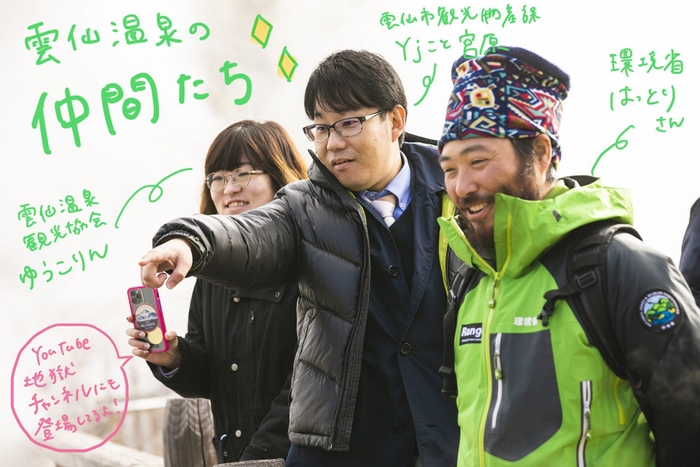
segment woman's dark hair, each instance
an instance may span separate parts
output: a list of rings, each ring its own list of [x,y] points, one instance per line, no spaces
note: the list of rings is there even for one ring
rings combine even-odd
[[[204,167],[204,175],[219,171],[232,171],[240,166],[242,160],[247,161],[257,170],[262,170],[271,177],[273,190],[276,191],[291,182],[306,178],[306,166],[288,132],[280,125],[274,121],[260,122],[249,120],[242,120],[227,127],[213,140],[206,157]],[[200,206],[200,212],[204,214],[216,214],[217,212],[205,180],[202,186]]]
[[[332,54],[325,58],[312,73],[306,87],[304,101],[305,111],[309,119],[315,119],[316,107],[337,113],[343,113],[357,110],[361,108],[376,108],[380,110],[390,110],[400,104],[408,114],[407,98],[401,81],[393,67],[381,56],[367,51],[343,50]],[[399,144],[403,144],[404,134],[399,137]],[[384,113],[379,118],[386,118]]]

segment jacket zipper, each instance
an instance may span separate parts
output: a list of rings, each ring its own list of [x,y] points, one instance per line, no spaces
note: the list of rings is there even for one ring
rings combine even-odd
[[[482,344],[484,351],[484,361],[487,375],[491,374],[490,349],[490,331],[493,314],[495,309],[498,287],[500,279],[500,274],[491,269],[494,273],[494,283],[492,287],[492,296],[488,303],[488,311],[485,325],[482,332],[483,338]],[[488,404],[486,404],[483,411],[479,428],[479,438],[478,442],[479,450],[479,464],[481,467],[485,466],[485,452],[483,447],[485,442],[484,439],[488,414]],[[486,401],[491,400],[493,388],[490,377],[487,380],[487,390]]]
[[[585,452],[586,443],[591,439],[591,425],[590,421],[592,397],[592,385],[590,380],[581,382],[581,403],[582,425],[581,434],[578,445],[577,454],[577,467],[586,467]]]
[[[336,443],[340,440],[341,444],[345,445],[349,444],[350,438],[350,428],[352,425],[352,420],[345,420],[345,424],[341,426],[338,413],[345,403],[345,399],[347,396],[347,389],[340,392],[336,409],[336,414],[334,415],[333,424],[328,450],[331,451]],[[347,191],[350,195],[352,199],[354,209],[360,216],[365,237],[365,248],[363,254],[363,259],[362,270],[369,269],[369,234],[366,215],[362,206],[351,192]],[[360,296],[369,295],[369,292],[364,292],[370,287],[367,283],[367,279],[363,273],[360,282]],[[355,317],[357,318],[349,337],[348,342],[353,342],[357,333],[358,322],[361,318],[361,312]],[[343,367],[343,375],[348,376],[348,358]],[[368,299],[365,311],[366,313],[368,309]],[[321,162],[316,155],[317,163]]]
[[[494,363],[494,374],[497,386],[497,395],[493,413],[491,429],[495,430],[497,426],[497,418],[502,400],[503,386],[503,380],[500,351],[501,347],[502,333],[498,333],[495,340]]]
[[[484,349],[484,358],[487,376],[491,373],[490,350],[490,334],[491,322],[495,308],[499,283],[509,264],[511,257],[511,236],[512,214],[508,213],[506,232],[507,241],[506,258],[500,271],[497,271],[479,255],[467,239],[463,232],[454,219],[452,222],[456,231],[461,237],[474,256],[479,260],[484,267],[493,274],[494,279],[494,283],[492,287],[492,296],[488,303],[488,311],[485,325],[482,333],[483,337],[482,344]],[[479,466],[485,467],[485,451],[484,447],[485,441],[485,432],[489,407],[486,403],[480,421],[478,438]],[[487,380],[487,391],[486,400],[490,402],[492,395],[492,385],[490,377]]]

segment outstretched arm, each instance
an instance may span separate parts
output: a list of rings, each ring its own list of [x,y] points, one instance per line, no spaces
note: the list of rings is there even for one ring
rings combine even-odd
[[[294,272],[297,254],[297,226],[284,199],[279,198],[261,207],[236,216],[210,215],[198,215],[173,220],[161,227],[153,240],[154,248],[140,260],[142,282],[149,287],[160,287],[165,283],[168,288],[172,288],[184,278],[191,275],[228,288],[264,287],[289,284],[295,282]],[[168,279],[164,271],[172,271]]]

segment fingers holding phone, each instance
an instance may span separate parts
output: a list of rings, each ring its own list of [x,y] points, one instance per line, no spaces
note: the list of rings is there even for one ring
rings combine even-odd
[[[134,287],[127,290],[131,312],[130,321],[135,328],[126,331],[131,338],[128,343],[133,347],[132,353],[155,364],[168,367],[176,367],[179,363],[180,358],[179,351],[175,351],[177,344],[177,336],[173,333],[167,333],[159,296],[157,290],[145,287]],[[175,347],[169,352],[171,345]],[[165,354],[161,358],[160,354]]]
[[[126,328],[126,335],[129,336],[128,344],[132,347],[132,354],[137,357],[143,358],[149,362],[169,369],[174,369],[180,366],[181,357],[178,345],[178,338],[176,332],[168,330],[165,334],[165,339],[168,344],[169,349],[165,352],[152,353],[150,350],[151,344],[145,341],[146,333],[136,328]],[[131,316],[127,316],[127,321],[133,323],[135,319]]]

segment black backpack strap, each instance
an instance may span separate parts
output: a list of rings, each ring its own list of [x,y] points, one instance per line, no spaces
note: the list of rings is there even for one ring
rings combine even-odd
[[[641,240],[641,236],[632,226],[611,221],[601,221],[578,228],[568,236],[566,240],[571,239],[567,256],[567,277],[570,281],[559,289],[548,291],[544,296],[546,301],[538,318],[542,320],[543,326],[547,326],[549,317],[553,314],[556,300],[567,299],[574,313],[581,324],[589,340],[600,352],[604,360],[617,376],[624,379],[630,378],[626,362],[613,330],[608,306],[607,275],[606,260],[608,247],[614,235],[621,232],[630,233]]]
[[[536,319],[542,320],[542,325],[546,327],[548,324],[549,317],[553,314],[556,301],[569,298],[579,293],[585,289],[593,285],[598,280],[595,275],[595,274],[590,271],[580,276],[575,276],[573,281],[558,289],[552,290],[545,293],[544,297],[546,301],[541,312]]]
[[[447,310],[443,318],[444,340],[443,364],[438,371],[443,378],[443,385],[442,394],[445,399],[456,399],[457,395],[457,387],[456,376],[454,370],[454,342],[457,323],[457,316],[468,285],[475,273],[477,271],[466,264],[462,263],[457,270],[451,283],[449,290],[447,302]]]

